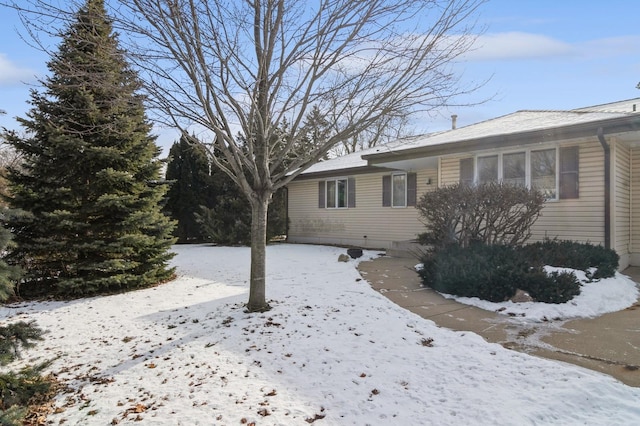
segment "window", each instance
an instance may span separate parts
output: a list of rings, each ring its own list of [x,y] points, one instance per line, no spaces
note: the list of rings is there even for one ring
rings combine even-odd
[[[406,174],[393,174],[392,177],[392,207],[406,207]]]
[[[478,181],[480,184],[492,182],[496,182],[499,178],[498,173],[498,155],[494,155],[492,156],[478,157],[477,161],[478,167]]]
[[[562,199],[579,198],[579,151],[577,146],[560,148],[560,163],[559,178],[560,198]]]
[[[520,152],[518,153],[513,153],[503,154],[502,158],[503,170],[503,176],[502,181],[507,184],[525,187],[526,185],[526,152]]]
[[[461,159],[459,164],[460,184],[470,184],[474,182],[483,183],[498,181],[509,184],[526,187],[533,187],[542,192],[547,199],[560,199],[579,198],[579,146],[571,147],[553,148],[538,150],[529,150],[518,152],[501,153],[496,155],[476,157],[475,162],[473,158]]]
[[[547,199],[556,199],[556,148],[537,151],[531,151],[531,186],[536,189],[542,192]]]
[[[355,208],[355,178],[339,178],[319,182],[319,208]]]
[[[465,158],[460,160],[459,164],[460,182],[462,185],[466,185],[468,186],[473,185],[474,179],[474,158]]]
[[[417,175],[414,173],[392,173],[394,174],[382,176],[382,203],[383,207],[400,207],[415,206],[416,204],[417,190]]]

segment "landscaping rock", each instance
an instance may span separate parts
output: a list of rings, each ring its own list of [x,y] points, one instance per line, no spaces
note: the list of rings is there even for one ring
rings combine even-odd
[[[518,303],[533,302],[534,300],[526,291],[519,289],[517,289],[515,295],[509,300],[514,303]]]
[[[344,254],[340,254],[338,258],[338,261],[341,262],[349,262],[350,258],[348,255]]]
[[[351,248],[347,250],[347,254],[353,259],[356,259],[362,257],[363,253],[363,249]]]

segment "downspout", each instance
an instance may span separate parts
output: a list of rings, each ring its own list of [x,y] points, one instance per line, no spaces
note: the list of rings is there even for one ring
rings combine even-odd
[[[282,188],[285,192],[285,242],[289,242],[289,195],[288,186],[286,186]]]
[[[604,238],[605,248],[610,249],[611,247],[611,164],[610,159],[611,155],[610,150],[610,146],[606,141],[603,134],[603,128],[599,127],[597,131],[597,137],[603,149],[604,155],[604,223]]]

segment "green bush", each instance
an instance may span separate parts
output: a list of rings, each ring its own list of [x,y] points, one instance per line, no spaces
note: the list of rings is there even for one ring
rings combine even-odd
[[[557,273],[547,274],[541,266],[534,266],[520,248],[498,245],[473,244],[467,248],[454,245],[428,252],[423,257],[423,269],[419,272],[424,284],[440,292],[465,297],[475,297],[494,302],[502,302],[512,297],[518,288],[527,291],[536,301],[548,303],[564,303],[580,293],[580,284],[574,273]]]
[[[528,266],[516,251],[506,246],[474,244],[465,248],[455,245],[451,245],[445,248],[427,253],[422,260],[424,266],[420,273],[424,284],[440,292],[465,297],[476,297],[495,302],[501,302],[512,297],[528,270]]]
[[[613,277],[618,268],[619,256],[614,250],[605,248],[600,245],[595,245],[570,241],[545,239],[544,241],[534,243],[526,245],[520,248],[524,256],[531,261],[534,265],[541,266],[546,265],[558,267],[564,267],[581,270],[586,272],[588,277],[594,279]],[[595,272],[589,272],[590,268],[596,268]]]
[[[568,272],[553,272],[549,275],[541,268],[532,268],[527,275],[525,287],[527,292],[538,302],[551,303],[557,304],[566,302],[570,300],[575,296],[580,294],[580,284],[575,274]]]

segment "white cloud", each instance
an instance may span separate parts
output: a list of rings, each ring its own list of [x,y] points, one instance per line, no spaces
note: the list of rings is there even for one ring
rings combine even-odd
[[[4,54],[0,53],[0,86],[9,86],[18,84],[27,81],[31,81],[34,79],[35,71],[27,68],[22,68],[14,63]]]
[[[567,56],[573,55],[577,53],[575,47],[568,43],[557,40],[545,35],[520,32],[506,32],[504,33],[498,33],[486,34],[479,36],[474,45],[473,49],[465,55],[465,59],[475,61],[488,60],[521,59],[537,59],[550,57]]]
[[[636,56],[640,53],[640,36],[635,35],[633,36],[626,36],[605,38],[593,40],[583,44],[582,48],[588,55],[600,57],[605,56],[631,55]]]

